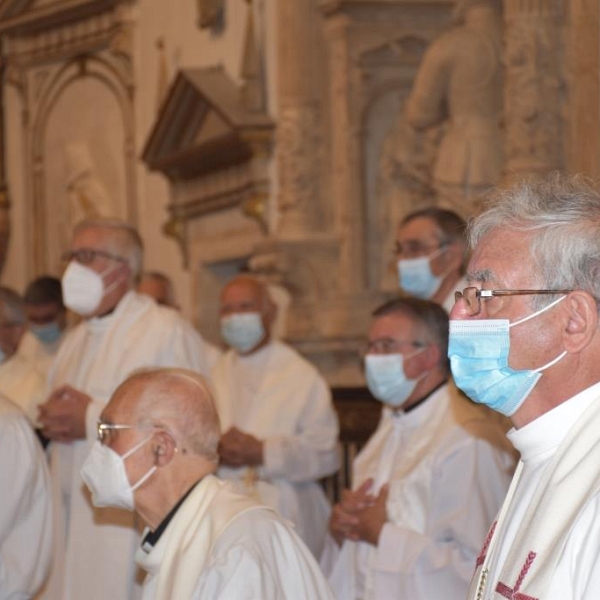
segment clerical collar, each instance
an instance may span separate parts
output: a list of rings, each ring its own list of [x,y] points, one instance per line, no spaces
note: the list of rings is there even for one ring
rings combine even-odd
[[[153,531],[149,531],[144,538],[141,545],[143,550],[148,554],[156,544],[177,512],[180,507],[202,479],[200,479],[193,485],[191,487],[177,503],[161,522],[157,528]]]
[[[447,384],[447,380],[444,380],[433,389],[425,396],[408,407],[404,409],[400,408],[393,412],[401,412],[405,414],[409,413],[424,403],[430,398],[442,387]]]

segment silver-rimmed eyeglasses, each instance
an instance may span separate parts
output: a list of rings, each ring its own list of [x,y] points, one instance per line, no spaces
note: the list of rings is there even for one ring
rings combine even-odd
[[[516,290],[512,289],[500,290],[493,290],[481,289],[474,287],[468,287],[460,291],[455,292],[455,302],[464,299],[468,316],[474,316],[480,313],[481,309],[481,298],[489,298],[497,296],[528,295],[546,295],[567,294],[573,291],[569,289],[559,289],[551,290],[547,289],[537,290]]]
[[[64,252],[61,259],[66,263],[70,262],[74,260],[84,265],[92,263],[96,257],[100,257],[120,262],[126,262],[126,259],[120,256],[101,250],[86,248],[79,248],[81,249]]]
[[[366,343],[361,350],[361,354],[363,357],[369,354],[395,354],[400,353],[403,348],[409,347],[414,348],[423,347],[427,344],[419,341],[403,341],[392,338],[387,338],[387,337],[371,341]]]
[[[112,431],[117,430],[139,429],[142,430],[155,430],[164,429],[163,427],[154,425],[142,425],[120,424],[97,422],[97,432],[98,440],[104,445],[109,441]]]

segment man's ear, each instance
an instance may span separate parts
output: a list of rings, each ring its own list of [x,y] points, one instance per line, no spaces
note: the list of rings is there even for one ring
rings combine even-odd
[[[598,308],[595,298],[587,292],[581,290],[577,290],[569,293],[564,301],[562,309],[566,314],[566,318],[562,336],[564,349],[570,353],[577,353],[584,349],[592,340],[598,331],[599,320],[598,315]]]
[[[154,466],[161,467],[167,465],[172,461],[177,451],[177,447],[175,442],[171,435],[165,431],[158,431],[154,436],[152,443],[152,450],[154,457]]]

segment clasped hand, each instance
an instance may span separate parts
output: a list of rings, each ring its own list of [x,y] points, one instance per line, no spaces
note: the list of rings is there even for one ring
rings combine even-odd
[[[222,464],[234,467],[249,466],[255,466],[263,464],[263,442],[252,435],[243,432],[235,427],[231,427],[226,433],[221,436],[219,447],[220,462]]]
[[[342,501],[334,506],[329,526],[330,532],[339,545],[346,539],[354,541],[364,541],[376,546],[382,529],[387,520],[387,510],[386,506],[389,489],[389,484],[384,485],[376,496],[370,493],[373,483],[373,479],[367,479],[356,491],[344,490],[342,497]]]
[[[54,390],[50,395],[45,403],[39,406],[39,415],[38,420],[42,428],[42,434],[49,439],[60,442],[70,442],[77,439],[82,439],[86,437],[86,411],[91,399],[88,395],[68,385],[64,385]]]

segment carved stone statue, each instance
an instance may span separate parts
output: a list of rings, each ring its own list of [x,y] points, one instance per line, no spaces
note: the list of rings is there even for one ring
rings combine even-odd
[[[411,93],[407,101],[405,114],[408,124],[417,129],[425,129],[445,122],[445,133],[440,144],[433,171],[433,183],[437,196],[437,203],[467,216],[474,211],[478,195],[500,180],[503,163],[502,138],[500,124],[503,100],[502,88],[501,41],[502,27],[498,0],[458,0],[455,9],[455,27],[435,40],[428,48],[423,58]]]
[[[66,193],[68,201],[68,212],[69,218],[68,231],[72,231],[74,226],[80,221],[86,218],[103,217],[113,217],[118,215],[105,187],[97,175],[88,145],[82,142],[69,142],[65,148],[66,174]]]

